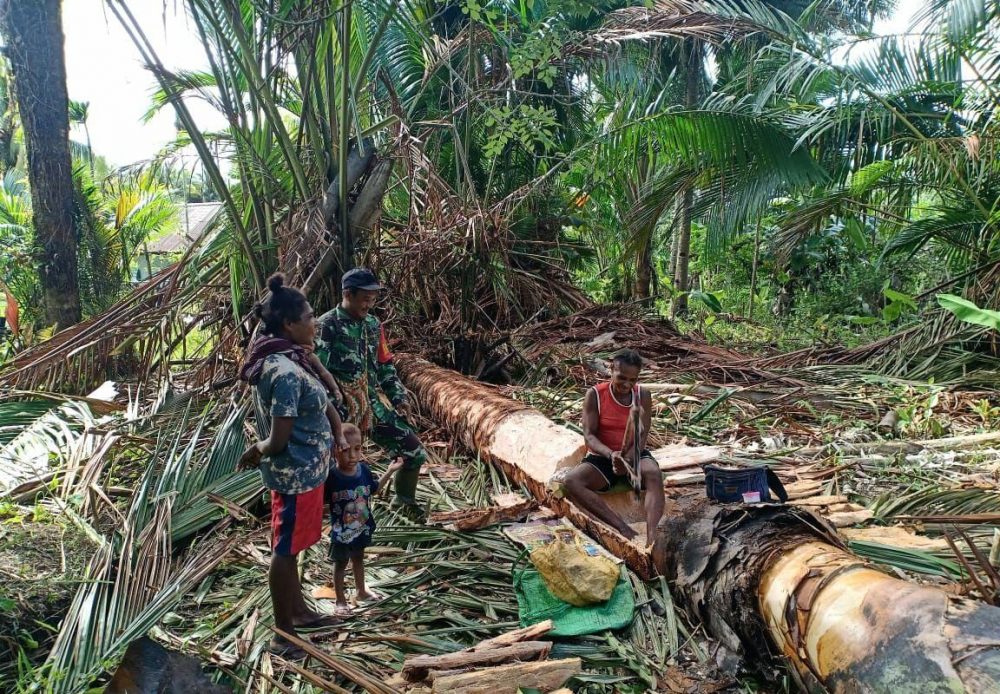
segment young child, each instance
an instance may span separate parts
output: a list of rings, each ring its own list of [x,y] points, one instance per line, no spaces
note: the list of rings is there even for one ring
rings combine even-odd
[[[346,423],[341,427],[348,447],[336,453],[337,465],[330,469],[326,490],[330,506],[331,520],[331,558],[335,565],[334,586],[336,597],[335,616],[347,616],[352,613],[346,599],[344,579],[348,561],[352,564],[356,590],[355,605],[362,606],[376,601],[382,597],[366,589],[363,558],[364,550],[371,542],[376,525],[370,507],[372,497],[376,495],[392,474],[402,467],[403,461],[399,458],[391,464],[383,476],[376,481],[369,466],[362,458],[362,433],[356,426]]]

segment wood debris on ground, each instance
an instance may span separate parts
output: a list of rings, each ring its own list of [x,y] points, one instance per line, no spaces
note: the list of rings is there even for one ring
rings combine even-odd
[[[106,670],[132,638],[148,632],[162,645],[198,657],[218,679],[252,685],[256,691],[315,691],[329,685],[348,689],[394,678],[411,659],[460,653],[518,626],[518,609],[511,586],[511,570],[521,549],[503,534],[501,525],[540,513],[499,470],[464,456],[457,444],[423,419],[431,460],[423,471],[419,500],[435,520],[455,528],[420,525],[381,505],[376,510],[379,527],[368,561],[370,584],[388,595],[385,601],[355,613],[345,630],[309,636],[323,655],[300,665],[268,654],[271,617],[266,585],[267,541],[258,475],[232,472],[241,449],[248,404],[237,392],[162,397],[126,409],[150,413],[139,420],[118,412],[70,475],[56,475],[22,488],[13,504],[30,504],[76,529],[90,544],[87,590],[77,590],[49,660],[52,667],[72,668],[73,676],[54,684],[54,692],[66,692],[108,679]],[[704,495],[701,464],[769,464],[783,481],[793,504],[813,509],[832,522],[855,552],[906,577],[979,599],[996,600],[989,559],[1000,555],[995,528],[1000,521],[1000,437],[996,437],[998,394],[899,382],[851,369],[770,363],[684,341],[647,324],[638,335],[653,364],[647,379],[674,386],[654,393],[657,458],[666,478],[668,501]],[[578,660],[579,668],[567,684],[576,692],[724,690],[731,682],[711,665],[715,646],[676,609],[666,582],[641,580],[627,571],[638,604],[634,624],[621,632],[552,642],[545,659],[473,664],[467,672],[446,672],[456,667],[429,668],[417,687],[470,691],[469,679],[501,683]],[[627,335],[595,311],[570,321],[576,341],[538,334],[537,369],[499,391],[539,410],[555,421],[576,425],[583,389],[604,377],[601,362]],[[324,608],[332,572],[321,546],[304,557],[304,583]],[[124,577],[147,590],[125,595],[112,589]],[[172,551],[172,563],[153,561],[156,548]],[[89,628],[108,635],[101,641],[79,639]],[[139,535],[149,542],[147,550],[133,550]],[[891,429],[884,426],[887,412],[898,413]],[[123,518],[136,535],[123,536]],[[43,661],[52,638],[38,651]],[[98,606],[114,604],[112,616]]]
[[[552,641],[541,641],[554,626],[550,620],[532,626],[505,633],[462,650],[440,655],[416,655],[404,660],[401,673],[387,682],[397,688],[414,692],[424,691],[469,694],[515,694],[521,689],[537,689],[544,692],[555,691],[583,669],[580,658],[549,659]]]
[[[452,511],[436,512],[429,515],[428,522],[432,525],[441,525],[449,529],[461,531],[472,531],[498,524],[522,520],[538,508],[538,504],[532,499],[519,499],[515,503],[507,505],[493,505],[483,508],[463,509]]]

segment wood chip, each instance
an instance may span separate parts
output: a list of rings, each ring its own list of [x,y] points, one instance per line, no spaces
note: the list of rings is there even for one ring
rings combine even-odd
[[[792,501],[812,497],[818,495],[824,486],[821,482],[813,480],[802,480],[786,484],[785,487],[789,500]]]
[[[336,593],[334,587],[329,585],[322,585],[314,588],[311,592],[312,597],[315,599],[323,599],[336,600]]]
[[[865,522],[871,519],[874,515],[872,511],[867,510],[835,513],[823,514],[826,519],[833,525],[838,528],[845,527]]]
[[[509,492],[505,493],[500,493],[491,495],[491,500],[495,506],[502,508],[514,507],[524,502],[526,497],[521,494],[513,492]]]
[[[672,444],[654,450],[650,452],[660,468],[664,472],[696,468],[704,464],[717,460],[724,453],[724,448],[720,446],[688,446],[684,444]]]
[[[461,652],[472,652],[483,651],[507,646],[515,643],[536,640],[551,631],[554,625],[552,620],[545,620],[534,625],[504,633],[496,637],[482,641],[474,646]]]
[[[850,502],[842,503],[832,504],[827,507],[826,511],[830,513],[839,512],[845,512],[862,511],[866,509],[864,506]]]
[[[704,482],[705,476],[703,472],[693,473],[684,473],[683,472],[664,476],[664,482],[665,486],[685,486],[689,485],[700,484]]]

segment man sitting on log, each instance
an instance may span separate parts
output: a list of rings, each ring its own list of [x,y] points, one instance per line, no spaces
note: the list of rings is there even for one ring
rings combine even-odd
[[[638,472],[645,495],[647,544],[652,544],[657,525],[663,513],[664,493],[662,473],[646,446],[651,423],[651,394],[638,385],[642,362],[640,355],[632,349],[623,349],[613,357],[610,379],[588,390],[585,396],[582,419],[582,426],[589,454],[565,477],[564,488],[566,496],[584,510],[617,530],[629,540],[638,534],[599,496],[621,483],[630,481],[629,468],[635,461],[628,423],[633,404],[638,401],[641,425],[639,434],[640,450]]]

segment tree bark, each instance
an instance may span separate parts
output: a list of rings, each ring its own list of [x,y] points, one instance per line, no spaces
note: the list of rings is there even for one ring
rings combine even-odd
[[[579,657],[538,662],[518,663],[435,678],[431,692],[455,694],[514,694],[525,689],[531,689],[546,692],[551,692],[582,671],[582,663]]]
[[[43,295],[45,321],[62,329],[81,321],[78,274],[78,236],[74,216],[74,191],[69,143],[69,121],[63,34],[61,26],[60,0],[1,0],[0,5],[0,25],[5,36],[14,79],[16,98],[25,137],[38,267]]]
[[[673,305],[673,316],[687,314],[688,303],[690,244],[693,211],[694,191],[689,186],[680,194],[679,211],[675,287],[679,294]],[[685,48],[685,106],[689,111],[698,105],[700,84],[703,68],[703,48],[701,42],[691,38]]]
[[[672,312],[674,316],[686,315],[688,307],[689,275],[690,243],[692,219],[693,191],[689,188],[681,192],[680,213],[678,225],[675,284],[675,288],[679,293],[674,303]]]
[[[752,321],[753,318],[755,301],[757,286],[757,278],[759,259],[761,228],[761,220],[758,219],[755,232],[753,255],[751,273],[750,288],[747,315]]]
[[[903,581],[875,570],[849,552],[833,528],[805,508],[775,504],[721,505],[702,499],[681,502],[670,500],[651,552],[637,548],[605,525],[586,516],[550,491],[552,476],[582,459],[580,436],[550,422],[550,434],[525,440],[521,429],[510,421],[531,419],[541,431],[545,417],[457,374],[408,355],[397,354],[397,364],[408,387],[432,418],[525,486],[535,497],[567,515],[642,575],[654,567],[671,581],[688,614],[730,651],[752,665],[783,657],[804,689],[837,693],[956,692],[1000,691],[1000,608]],[[610,505],[620,495],[635,507],[631,494],[604,496]],[[624,517],[629,507],[616,506]]]
[[[683,205],[683,196],[678,195],[675,205],[674,216],[674,221],[672,225],[672,234],[670,242],[669,272],[669,278],[675,290],[677,289],[677,259],[679,247],[680,225],[681,210]]]
[[[634,298],[639,299],[644,299],[649,298],[651,294],[652,272],[652,239],[649,239],[640,246],[637,253],[636,272],[636,279],[634,287]]]

